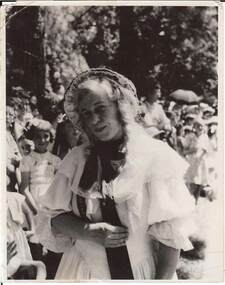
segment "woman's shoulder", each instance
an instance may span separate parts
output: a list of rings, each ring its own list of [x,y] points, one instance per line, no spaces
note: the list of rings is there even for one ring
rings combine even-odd
[[[61,172],[65,173],[65,171],[67,171],[71,172],[73,168],[80,163],[85,160],[85,146],[83,145],[79,145],[81,146],[77,146],[73,148],[72,148],[70,152],[68,152],[61,162],[60,165],[59,172]]]
[[[150,177],[159,177],[163,178],[170,177],[183,177],[188,167],[188,163],[173,149],[166,143],[156,139],[150,138],[149,137],[148,147],[145,147],[146,151],[146,158],[148,155],[148,173]]]
[[[85,152],[85,146],[83,145],[78,145],[80,146],[76,146],[71,149],[66,155],[63,159],[63,162],[72,160],[75,161],[76,161],[80,159],[84,156]]]

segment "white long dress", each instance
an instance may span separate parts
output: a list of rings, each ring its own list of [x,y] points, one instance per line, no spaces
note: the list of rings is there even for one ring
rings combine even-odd
[[[194,208],[194,201],[183,181],[183,176],[188,165],[176,153],[164,143],[150,138],[147,134],[137,127],[135,139],[131,137],[127,144],[127,152],[126,163],[118,177],[110,184],[103,183],[103,192],[113,195],[121,222],[129,228],[129,235],[127,246],[134,278],[139,280],[148,279],[154,279],[156,270],[158,241],[174,248],[188,250],[193,248],[188,238],[191,231],[191,225],[189,218]],[[94,242],[83,240],[74,240],[60,233],[54,232],[50,225],[50,218],[62,213],[72,211],[79,217],[76,199],[77,195],[85,196],[87,206],[86,215],[92,222],[101,222],[102,218],[98,198],[102,197],[94,186],[86,192],[78,187],[86,159],[83,145],[72,150],[64,159],[51,187],[42,202],[43,210],[48,217],[48,221],[43,226],[42,244],[53,251],[64,253],[55,278],[59,280],[104,280],[111,279],[106,254],[104,247]]]

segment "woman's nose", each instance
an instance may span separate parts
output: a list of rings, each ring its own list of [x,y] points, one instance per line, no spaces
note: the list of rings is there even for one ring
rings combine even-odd
[[[92,114],[91,123],[92,125],[96,125],[100,120],[99,116],[97,115],[99,114],[94,114],[96,113]]]

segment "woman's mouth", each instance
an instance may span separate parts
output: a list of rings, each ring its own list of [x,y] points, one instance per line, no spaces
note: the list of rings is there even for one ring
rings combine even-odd
[[[95,132],[98,133],[102,132],[106,127],[107,126],[105,126],[101,127],[95,128]]]

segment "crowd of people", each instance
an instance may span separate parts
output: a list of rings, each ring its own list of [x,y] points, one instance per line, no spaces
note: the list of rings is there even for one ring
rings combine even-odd
[[[191,212],[189,208],[189,195],[194,198],[196,208],[200,198],[212,201],[217,198],[217,107],[201,102],[190,104],[172,100],[167,96],[162,97],[159,83],[154,85],[144,98],[137,99],[135,87],[123,76],[106,69],[92,69],[80,76],[66,94],[65,101],[65,112],[59,112],[51,123],[44,119],[39,111],[37,97],[33,96],[29,99],[8,96],[6,110],[7,160],[7,252],[8,278],[13,279],[120,279],[173,279],[175,269],[167,268],[163,259],[175,260],[172,267],[175,267],[179,249],[190,250],[191,246],[185,237],[175,237],[181,218],[186,219],[185,215]],[[148,235],[159,241],[157,263],[146,247],[146,228],[151,225]],[[139,182],[151,185],[152,189],[160,187],[157,195],[150,189],[151,200],[149,204],[145,191],[142,197],[136,197],[132,189],[144,187]],[[111,180],[115,189],[113,194],[117,207],[105,198],[98,204],[99,186],[103,196],[110,191]],[[122,270],[127,276],[120,275],[113,264],[117,259],[117,268],[119,260],[131,264]],[[171,180],[171,187],[187,189],[189,191],[173,189],[174,195],[168,188],[168,194],[164,182],[170,184],[169,175],[173,176]],[[103,116],[106,108],[109,117],[104,123],[97,123],[98,117]],[[48,233],[46,217],[50,218],[54,233]],[[110,93],[103,103],[96,97],[106,92]],[[121,249],[120,259],[111,256],[114,249]],[[91,221],[87,231],[82,232],[83,221]],[[137,238],[142,245],[139,253],[134,250]],[[174,230],[173,237],[165,231],[169,224]],[[148,179],[144,177],[150,166],[154,169]],[[86,163],[80,158],[85,145]],[[123,188],[124,195],[117,193],[117,184]],[[107,266],[103,256],[102,248],[106,248]],[[117,111],[121,117],[119,123],[114,118]],[[152,156],[152,165],[147,161],[146,155]],[[117,178],[124,175],[125,184]],[[184,209],[179,208],[185,198]],[[72,219],[77,226],[72,230]],[[184,176],[184,185],[178,175]],[[128,171],[128,178],[121,169]],[[131,153],[137,153],[138,159]],[[130,256],[126,260],[127,250]],[[135,111],[128,109],[135,106]],[[91,234],[85,239],[87,232]],[[167,201],[168,208],[164,209]],[[174,186],[172,179],[176,179]],[[75,215],[71,217],[71,210]],[[114,221],[110,215],[115,216]],[[155,246],[153,241],[151,249]]]

